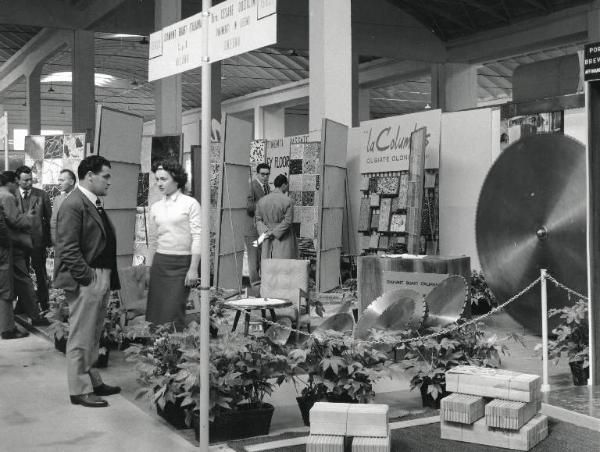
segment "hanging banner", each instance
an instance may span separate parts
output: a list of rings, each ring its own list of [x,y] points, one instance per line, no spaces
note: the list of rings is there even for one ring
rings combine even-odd
[[[409,160],[411,133],[422,127],[427,127],[426,144],[425,169],[435,169],[439,168],[441,109],[428,111],[361,122],[360,127],[361,138],[360,167],[361,173],[375,173],[384,172],[407,171],[409,167]]]
[[[228,0],[209,9],[209,35],[208,58],[211,63],[277,43],[277,27],[276,0]],[[197,14],[168,26],[150,35],[148,80],[152,81],[184,72],[202,66],[202,12]]]

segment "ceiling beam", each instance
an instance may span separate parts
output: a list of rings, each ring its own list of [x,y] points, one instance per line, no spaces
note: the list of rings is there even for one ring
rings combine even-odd
[[[502,28],[476,34],[472,36],[451,41],[446,44],[448,61],[478,64],[553,47],[582,43],[588,41],[588,19],[589,5],[584,5],[567,9],[543,17],[520,22]]]
[[[76,7],[65,5],[64,0],[27,0],[26,4],[22,2],[11,0],[0,0],[0,7],[2,23],[17,25],[56,28],[73,30],[78,29],[85,29],[95,22],[101,19],[126,0],[90,0],[85,2],[85,7]]]
[[[62,48],[72,43],[73,35],[71,31],[62,30],[58,31],[48,29],[44,29],[35,36],[8,60],[0,67],[0,93],[22,77],[29,74],[36,67],[41,64],[52,54],[58,51]]]

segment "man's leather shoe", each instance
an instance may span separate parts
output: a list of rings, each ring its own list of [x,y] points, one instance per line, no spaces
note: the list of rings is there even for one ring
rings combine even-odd
[[[11,339],[18,339],[23,338],[29,336],[29,332],[22,332],[16,328],[12,329],[14,330],[5,331],[1,333],[1,337],[6,340]]]
[[[93,388],[94,394],[98,396],[108,396],[120,393],[121,392],[121,388],[117,386],[113,386],[107,385],[103,383],[103,384],[100,385]]]
[[[42,317],[39,317],[32,320],[32,325],[35,326],[48,326],[50,325],[50,321],[46,318]]]
[[[89,394],[75,395],[71,395],[70,398],[71,403],[75,405],[81,405],[85,407],[107,407],[109,402],[99,397],[93,393],[87,393]]]

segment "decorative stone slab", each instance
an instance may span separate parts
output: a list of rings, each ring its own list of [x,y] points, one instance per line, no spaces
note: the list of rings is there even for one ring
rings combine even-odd
[[[483,417],[485,412],[484,409],[485,403],[483,397],[456,393],[453,394],[441,399],[440,415],[442,421],[448,421],[466,424],[471,424]]]
[[[487,427],[485,418],[480,419],[471,425],[441,421],[441,438],[451,440],[466,442],[510,449],[527,451],[533,447],[548,436],[548,425],[546,416],[538,414],[518,431],[514,431],[492,428]]]
[[[311,434],[308,439],[306,445],[307,443],[306,452],[344,452],[345,436],[329,435],[315,435]]]
[[[516,401],[529,402],[539,399],[541,384],[541,378],[537,375],[526,374],[500,369],[483,368],[474,366],[458,366],[446,372],[446,390],[449,392],[455,392],[492,398],[497,398]]]
[[[339,403],[316,402],[310,410],[310,435],[338,435],[345,436],[347,431],[347,424],[348,412],[351,404]]]
[[[486,426],[491,427],[513,430],[518,430],[537,414],[540,409],[541,401],[536,401],[525,403],[498,399],[494,399],[485,406],[485,410]]]
[[[387,437],[389,433],[388,420],[388,415],[389,407],[385,404],[351,404],[347,416],[347,436]]]
[[[391,452],[391,440],[390,436],[384,437],[365,437],[355,436],[352,441],[352,452]]]

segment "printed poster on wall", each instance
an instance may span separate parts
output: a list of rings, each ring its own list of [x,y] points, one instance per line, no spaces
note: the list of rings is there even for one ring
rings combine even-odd
[[[266,163],[270,166],[271,170],[269,180],[271,191],[274,187],[273,182],[279,174],[283,174],[289,179],[290,172],[289,167],[291,147],[296,144],[300,144],[308,142],[308,135],[298,135],[272,140],[268,140],[266,146]]]
[[[360,127],[361,140],[360,173],[370,173],[407,171],[409,167],[410,141],[412,132],[422,127],[427,127],[427,134],[426,139],[427,143],[425,163],[425,169],[439,169],[440,131],[441,127],[441,110],[433,110],[361,122]]]

